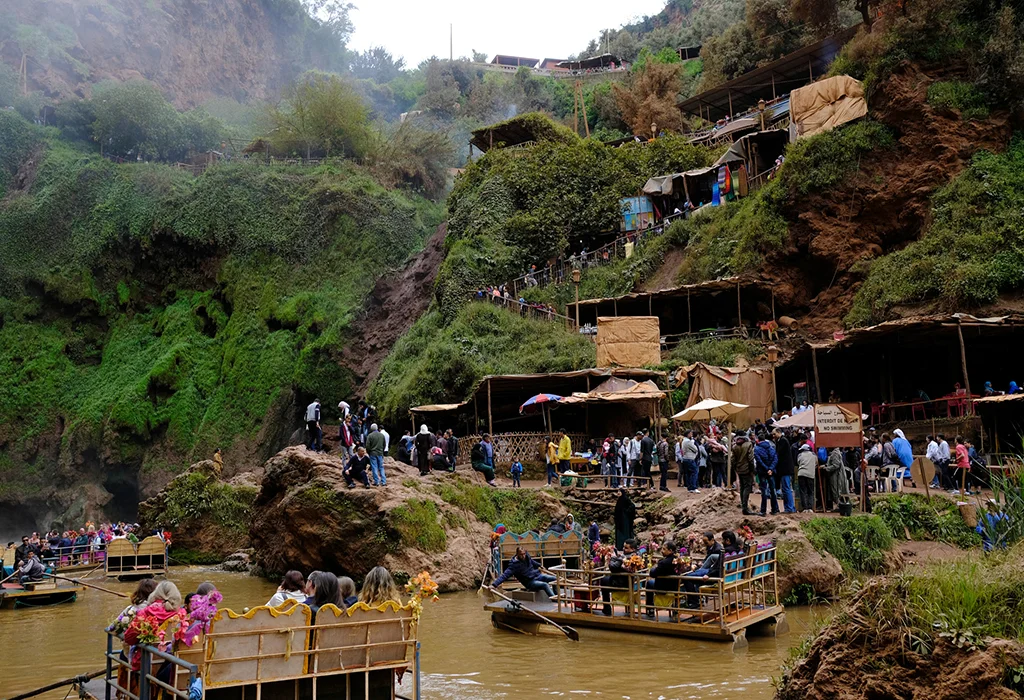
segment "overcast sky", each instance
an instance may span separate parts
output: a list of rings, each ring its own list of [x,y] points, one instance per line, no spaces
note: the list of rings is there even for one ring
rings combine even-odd
[[[616,28],[638,16],[654,14],[664,7],[666,0],[591,0],[585,3],[544,0],[516,0],[498,3],[475,0],[355,0],[357,10],[352,13],[355,31],[350,43],[351,48],[361,51],[375,45],[384,45],[393,55],[405,57],[407,67],[415,67],[421,61],[434,55],[447,59],[449,52],[449,24],[454,24],[454,54],[468,56],[475,50],[487,53],[490,59],[497,53],[537,58],[565,58],[584,49],[591,38],[597,38],[605,28]]]

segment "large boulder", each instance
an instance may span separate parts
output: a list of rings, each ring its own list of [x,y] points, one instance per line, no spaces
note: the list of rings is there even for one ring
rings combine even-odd
[[[318,568],[359,580],[374,566],[383,565],[399,578],[428,569],[442,590],[468,589],[478,584],[489,553],[489,534],[493,525],[477,516],[491,511],[502,517],[500,510],[487,511],[502,500],[475,475],[439,473],[421,477],[416,469],[389,458],[384,459],[387,487],[347,488],[342,475],[343,461],[331,454],[311,452],[303,447],[288,447],[265,463],[263,483],[253,510],[251,532],[254,564],[271,577],[293,568],[307,573]],[[513,499],[526,508],[538,525],[564,512],[556,500],[541,492],[522,489],[511,492],[502,489],[502,499]]]

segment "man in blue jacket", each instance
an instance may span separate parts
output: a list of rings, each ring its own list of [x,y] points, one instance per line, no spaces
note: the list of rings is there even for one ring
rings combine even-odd
[[[766,516],[767,504],[770,496],[773,515],[779,513],[779,509],[774,477],[778,461],[775,447],[763,432],[757,436],[757,443],[754,448],[754,457],[761,488],[761,509],[760,513],[762,517]]]
[[[492,584],[495,588],[500,587],[502,583],[511,577],[515,577],[527,590],[544,592],[551,600],[556,598],[550,584],[556,580],[555,576],[543,573],[538,565],[529,555],[523,547],[517,547],[515,555],[510,561],[508,567]]]

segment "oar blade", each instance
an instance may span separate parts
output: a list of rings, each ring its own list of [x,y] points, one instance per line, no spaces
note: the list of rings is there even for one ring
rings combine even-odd
[[[562,628],[565,633],[567,637],[573,641],[580,642],[580,636],[577,630],[571,627],[565,626]]]

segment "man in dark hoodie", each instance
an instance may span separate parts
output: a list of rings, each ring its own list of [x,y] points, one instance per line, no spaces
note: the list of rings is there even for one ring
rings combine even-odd
[[[783,506],[786,513],[796,513],[794,498],[793,483],[795,461],[794,456],[794,451],[788,438],[781,430],[776,429],[773,433],[775,440],[777,459],[776,485],[781,491]]]
[[[774,444],[763,433],[758,435],[757,443],[754,449],[754,456],[757,468],[757,473],[761,486],[761,499],[760,514],[764,517],[767,513],[767,505],[770,497],[772,507],[771,514],[778,514],[779,510],[774,478],[778,460]]]
[[[655,566],[651,567],[649,572],[650,578],[647,583],[646,592],[646,601],[647,609],[645,616],[651,618],[655,617],[654,602],[655,592],[674,592],[678,590],[680,580],[677,578],[676,563],[677,548],[674,542],[666,541],[661,548],[662,557]]]
[[[636,542],[632,539],[627,539],[624,544],[622,553],[613,555],[609,562],[609,574],[600,578],[599,583],[601,587],[601,596],[604,603],[602,612],[607,616],[612,616],[611,597],[612,592],[628,592],[630,579],[624,567],[624,561],[636,552]]]
[[[557,598],[549,585],[557,579],[553,576],[542,572],[537,564],[522,547],[517,547],[515,556],[511,559],[507,568],[492,584],[497,589],[502,583],[511,577],[515,577],[527,590],[544,592],[551,599]]]
[[[748,501],[753,489],[754,481],[754,466],[753,445],[744,433],[738,432],[733,442],[732,453],[733,464],[740,483],[740,498],[743,515],[753,515],[749,508]]]

